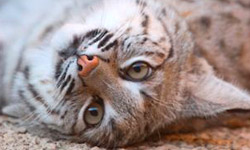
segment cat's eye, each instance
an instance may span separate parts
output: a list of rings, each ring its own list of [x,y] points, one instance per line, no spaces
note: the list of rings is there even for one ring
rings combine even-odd
[[[84,119],[85,123],[87,123],[89,125],[95,125],[99,124],[102,120],[104,113],[103,105],[100,104],[96,102],[94,102],[90,103],[90,104],[85,111],[84,115]]]
[[[152,71],[151,67],[146,63],[144,62],[137,62],[133,64],[127,69],[126,73],[131,80],[138,81],[144,80],[151,75]]]

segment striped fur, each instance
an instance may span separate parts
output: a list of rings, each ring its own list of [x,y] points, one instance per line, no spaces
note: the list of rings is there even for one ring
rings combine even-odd
[[[143,140],[161,128],[177,120],[197,116],[201,117],[211,116],[229,109],[250,109],[250,98],[248,94],[236,86],[217,77],[216,74],[224,75],[220,70],[213,70],[214,65],[230,74],[230,69],[225,69],[222,62],[230,59],[223,58],[216,63],[212,59],[225,48],[228,43],[221,38],[219,51],[206,50],[206,38],[202,34],[212,26],[214,22],[209,16],[196,17],[199,13],[195,14],[189,10],[197,5],[198,0],[190,1],[181,0],[177,2],[170,0],[103,0],[70,2],[66,0],[53,2],[47,0],[33,6],[27,2],[22,4],[24,8],[31,12],[39,8],[35,15],[23,13],[23,18],[27,18],[31,15],[31,22],[20,21],[20,27],[13,31],[0,22],[0,27],[4,27],[6,31],[0,31],[0,35],[7,35],[2,43],[0,38],[0,66],[4,70],[0,74],[0,83],[4,90],[1,96],[5,99],[4,104],[0,103],[3,107],[3,113],[20,118],[27,127],[37,126],[43,128],[48,129],[52,136],[109,147],[123,146]],[[84,119],[84,112],[92,101],[97,101],[103,105],[104,115],[101,122],[95,126],[89,126]],[[78,69],[77,60],[80,55],[97,56],[100,60],[98,67],[86,77],[78,77]],[[128,68],[136,62],[145,62],[151,69],[150,75],[139,81],[134,81],[126,77]],[[19,11],[11,1],[0,9],[0,19],[8,20],[6,12],[12,7]],[[234,12],[235,7],[242,9],[245,18],[250,19],[249,10],[235,2],[226,5]],[[234,18],[231,13],[223,20],[215,19],[216,23],[224,25],[229,21],[239,22],[242,18]],[[222,6],[223,1],[213,1],[209,2],[201,2],[202,7],[209,9],[209,5],[216,4]],[[249,29],[244,21],[233,26],[241,28],[250,33]],[[242,44],[246,38],[250,38],[250,34],[245,34],[236,41]],[[249,48],[246,42],[243,53],[249,57]],[[249,75],[249,68],[244,61],[245,68],[241,68],[245,74]],[[250,84],[244,84],[242,78],[239,82],[241,87],[248,88]],[[42,6],[49,7],[53,12],[48,13]],[[225,75],[226,81],[230,81],[230,75]],[[215,10],[215,13],[222,14],[221,10]],[[232,70],[237,77],[243,77],[237,74]],[[15,36],[14,32],[21,34]],[[2,48],[1,43],[6,44]],[[232,28],[228,27],[225,32]],[[16,113],[16,109],[21,111]]]

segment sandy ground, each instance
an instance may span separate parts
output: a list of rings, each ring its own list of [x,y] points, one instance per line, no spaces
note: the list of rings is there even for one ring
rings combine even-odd
[[[243,126],[239,127],[237,125],[233,127],[232,126],[206,129],[200,132],[182,134],[162,135],[160,140],[155,141],[151,140],[141,143],[131,147],[125,148],[121,148],[123,149],[142,150],[140,149],[169,150],[180,149],[184,150],[191,149],[198,150],[213,149],[246,149],[244,150],[250,149],[250,141],[249,143],[250,135],[250,122],[248,119],[248,123]],[[0,116],[0,150],[99,150],[103,148],[91,147],[86,144],[82,144],[72,143],[68,141],[54,141],[50,139],[46,138],[40,138],[36,136],[29,134],[25,128],[21,127],[17,127],[14,120],[4,116]]]

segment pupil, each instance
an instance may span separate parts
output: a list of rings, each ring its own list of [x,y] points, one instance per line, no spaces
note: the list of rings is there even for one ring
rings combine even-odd
[[[138,73],[141,72],[141,67],[140,66],[136,66],[132,69],[134,69],[134,71]]]
[[[98,115],[98,108],[93,107],[88,109],[89,112],[92,116],[97,117]]]

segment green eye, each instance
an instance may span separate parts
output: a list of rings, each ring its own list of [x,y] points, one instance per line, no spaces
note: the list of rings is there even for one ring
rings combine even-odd
[[[94,102],[92,102],[87,108],[85,111],[84,115],[84,119],[87,124],[90,125],[95,125],[101,122],[102,118],[103,118],[104,114],[103,106],[98,103]]]
[[[152,71],[151,72],[151,68],[147,63],[143,62],[137,62],[135,63],[129,67],[128,71],[127,69],[127,74],[129,77],[130,78],[133,80],[140,81],[145,79],[150,75]]]

